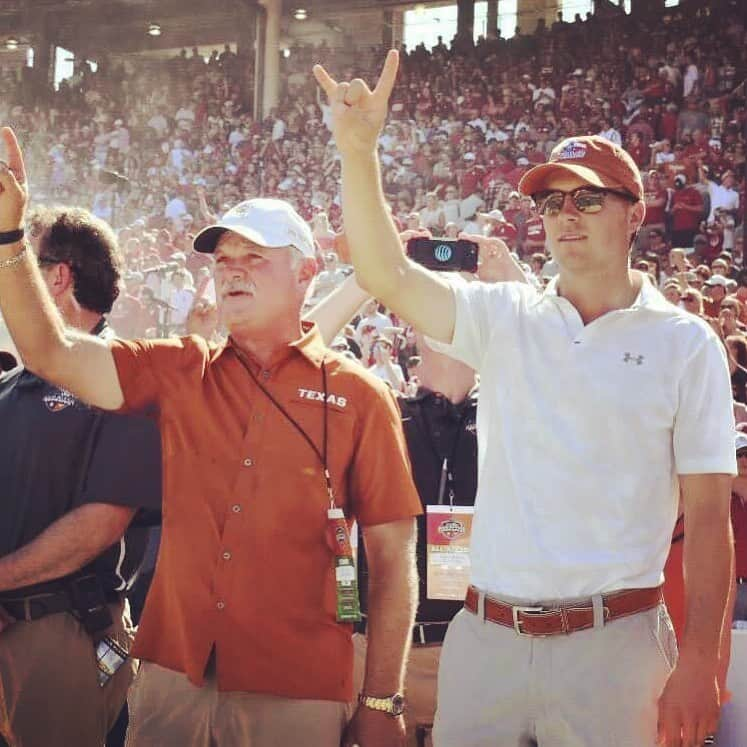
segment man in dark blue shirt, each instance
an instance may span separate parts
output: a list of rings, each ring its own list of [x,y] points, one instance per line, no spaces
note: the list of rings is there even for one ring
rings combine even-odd
[[[101,686],[93,648],[106,636],[128,651],[132,635],[123,595],[134,581],[147,541],[147,525],[159,519],[161,478],[159,434],[150,420],[98,412],[22,367],[0,376],[0,478],[4,516],[0,526],[0,737],[17,746],[51,744],[100,747],[124,703],[135,668],[130,659]],[[115,238],[108,226],[81,209],[58,209],[40,214],[34,247],[44,278],[65,324],[105,337],[114,335],[104,319],[118,293],[120,261]]]

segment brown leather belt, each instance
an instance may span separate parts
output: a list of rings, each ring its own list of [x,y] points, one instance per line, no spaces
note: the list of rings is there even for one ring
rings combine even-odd
[[[536,636],[548,636],[571,633],[594,627],[594,613],[591,599],[586,600],[569,605],[559,605],[555,607],[529,606],[516,606],[485,595],[484,604],[484,619],[515,630],[519,635]],[[604,623],[656,607],[663,600],[661,587],[626,590],[602,596]],[[480,592],[471,585],[467,591],[464,608],[477,615]]]

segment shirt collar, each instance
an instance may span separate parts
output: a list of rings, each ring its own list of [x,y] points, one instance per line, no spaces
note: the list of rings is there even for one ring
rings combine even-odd
[[[441,402],[444,409],[450,409],[460,414],[464,409],[475,404],[479,390],[476,384],[460,403],[455,404],[443,395],[424,386],[419,387],[416,394],[409,401],[424,401],[430,399],[437,400]]]
[[[646,277],[642,278],[641,288],[633,303],[626,309],[619,310],[630,310],[643,308],[654,311],[659,311],[672,312],[674,308],[654,286]],[[558,291],[559,276],[555,275],[550,281],[543,292],[537,294],[537,296],[531,303],[531,305],[536,305],[548,298],[560,298]]]
[[[288,344],[287,348],[278,353],[269,366],[272,367],[291,354],[296,349],[304,358],[317,368],[321,367],[324,360],[331,352],[326,346],[317,325],[313,322],[301,321],[301,336]],[[213,361],[217,360],[227,350],[235,351],[236,347],[234,341],[230,337],[217,348],[213,357]]]

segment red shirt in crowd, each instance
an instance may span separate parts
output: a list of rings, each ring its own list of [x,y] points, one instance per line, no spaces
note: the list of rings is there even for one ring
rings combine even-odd
[[[646,206],[646,213],[644,221],[644,225],[659,224],[665,222],[665,213],[667,190],[659,184],[655,187],[646,188],[644,195],[644,199]],[[656,206],[651,203],[664,199],[661,205]]]
[[[659,122],[658,131],[659,139],[669,139],[670,143],[675,143],[677,132],[677,113],[675,112],[666,111],[662,115]]]
[[[696,230],[701,220],[704,207],[703,198],[695,188],[686,186],[680,190],[675,190],[672,199],[672,211],[673,215],[672,230],[681,231]],[[692,211],[686,207],[696,207],[700,209],[700,212]]]
[[[510,222],[505,221],[493,225],[490,236],[504,240],[503,241],[508,245],[509,249],[515,249],[516,247],[518,232],[517,228]]]
[[[530,243],[533,245],[540,244],[545,245],[546,237],[543,220],[540,216],[535,215],[527,220],[524,227],[525,231],[525,242]]]
[[[462,199],[468,197],[474,193],[479,185],[481,185],[485,176],[485,168],[480,165],[474,165],[464,172],[460,181]]]

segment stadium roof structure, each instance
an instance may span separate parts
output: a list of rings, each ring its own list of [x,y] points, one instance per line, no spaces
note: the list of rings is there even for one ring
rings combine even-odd
[[[153,50],[235,41],[243,22],[251,29],[255,12],[260,5],[259,0],[1,0],[0,5],[0,44],[9,38],[27,40],[28,45],[45,36],[51,43],[76,51],[85,51],[92,55],[103,50],[113,53]],[[306,9],[308,17],[323,20],[325,13],[389,7],[402,7],[402,0],[283,0],[283,15],[290,19],[299,8]],[[150,24],[158,24],[162,33],[152,36],[147,33]]]

